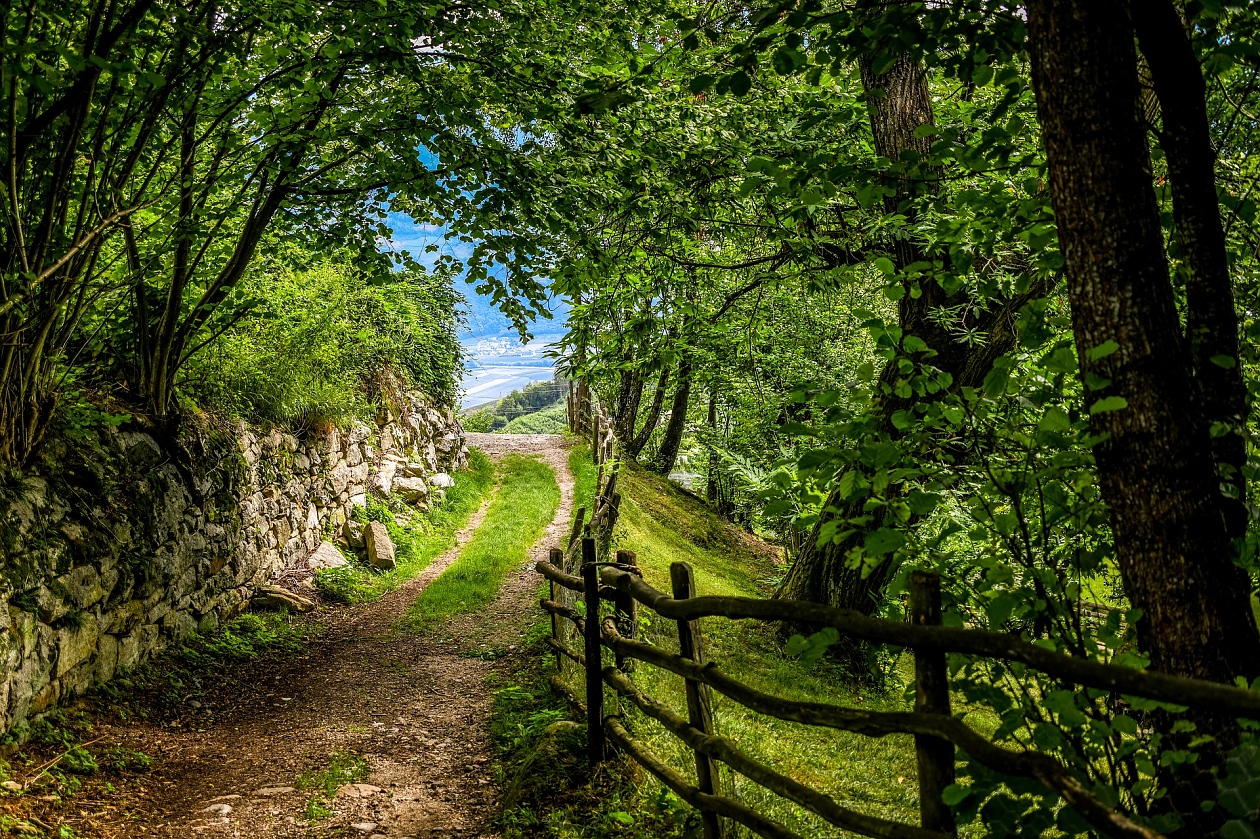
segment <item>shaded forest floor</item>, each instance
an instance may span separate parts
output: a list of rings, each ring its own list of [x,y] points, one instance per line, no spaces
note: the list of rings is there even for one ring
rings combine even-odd
[[[469,435],[470,441],[496,459],[507,453],[536,454],[553,469],[562,492],[559,508],[526,562],[508,576],[494,603],[479,612],[453,617],[422,636],[397,626],[418,595],[452,563],[486,515],[487,501],[459,535],[459,544],[438,557],[422,574],[374,603],[326,607],[295,622],[306,638],[290,655],[268,654],[229,669],[198,700],[119,714],[119,703],[100,697],[77,712],[95,755],[120,755],[120,762],[147,755],[147,772],[100,773],[87,778],[72,797],[22,795],[22,813],[8,816],[10,829],[21,816],[53,835],[108,839],[127,837],[425,837],[494,836],[490,821],[498,807],[489,726],[495,671],[511,672],[524,652],[523,638],[534,617],[537,580],[531,565],[563,540],[572,509],[573,483],[563,439],[552,435]]]

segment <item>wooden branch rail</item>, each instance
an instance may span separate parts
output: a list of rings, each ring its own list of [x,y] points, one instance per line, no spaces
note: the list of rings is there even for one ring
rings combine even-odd
[[[804,602],[696,596],[690,567],[678,562],[671,567],[673,597],[643,583],[631,552],[619,550],[616,562],[598,562],[596,541],[583,538],[581,577],[544,562],[536,568],[552,585],[552,597],[539,603],[553,618],[553,637],[547,642],[558,658],[577,662],[586,672],[585,702],[578,703],[587,717],[592,765],[605,757],[605,737],[701,812],[706,839],[722,839],[726,817],[762,836],[784,839],[798,835],[718,791],[718,763],[843,829],[878,839],[943,839],[956,835],[953,817],[941,794],[954,780],[955,748],[996,772],[1038,780],[1076,810],[1095,830],[1120,839],[1163,839],[1157,832],[1138,824],[1100,799],[1070,770],[1049,754],[998,746],[950,714],[946,652],[953,652],[1021,662],[1071,683],[1181,705],[1223,711],[1239,717],[1260,718],[1260,695],[1242,689],[1073,658],[997,632],[941,627],[939,577],[915,571],[910,578],[910,624],[868,618],[857,613]],[[914,712],[876,712],[825,703],[790,701],[746,686],[704,659],[699,619],[708,617],[822,624],[873,642],[914,649],[916,666],[916,699]],[[758,714],[875,737],[897,734],[914,736],[919,767],[920,826],[904,824],[859,813],[757,761],[714,731],[708,690],[712,689]],[[604,684],[685,743],[696,757],[697,782],[694,786],[632,736],[617,715],[604,715]],[[632,663],[638,661],[684,678],[688,703],[687,718],[640,691],[629,676]],[[678,624],[680,655],[634,639],[639,604]],[[557,617],[573,623],[584,637],[584,653],[567,648],[557,628]],[[583,592],[586,615],[555,600],[556,588]],[[601,649],[613,652],[616,666],[606,666]],[[574,701],[573,692],[557,675],[553,680]],[[609,602],[614,615],[603,617],[600,603]]]
[[[1260,720],[1260,692],[1218,683],[1175,676],[1072,657],[1011,636],[985,630],[950,627],[927,627],[867,617],[857,612],[802,601],[706,596],[678,601],[644,583],[640,578],[607,567],[601,574],[603,582],[629,594],[664,618],[692,620],[708,616],[831,626],[844,633],[875,643],[904,647],[936,649],[955,653],[1020,662],[1061,680],[1091,688],[1253,719]]]

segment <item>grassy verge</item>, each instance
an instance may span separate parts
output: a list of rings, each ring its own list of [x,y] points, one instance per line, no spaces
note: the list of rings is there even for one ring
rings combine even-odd
[[[574,482],[573,515],[579,508],[585,508],[587,522],[591,517],[598,468],[593,464],[590,446],[580,445],[571,449],[568,458],[568,463]],[[572,533],[572,517],[566,530],[566,536]]]
[[[539,460],[508,454],[499,465],[500,487],[487,512],[485,519],[470,542],[464,547],[455,563],[423,591],[409,611],[404,623],[416,630],[423,630],[452,615],[475,610],[491,602],[507,574],[525,561],[529,550],[553,517],[560,500],[560,490],[552,470]]]
[[[310,770],[299,775],[295,783],[299,790],[312,792],[304,809],[304,816],[311,825],[336,813],[331,804],[337,792],[343,785],[363,782],[369,774],[369,767],[366,760],[350,752],[340,751],[330,755],[327,767],[318,771]]]
[[[322,571],[316,575],[316,585],[327,599],[345,603],[370,602],[393,590],[422,572],[438,556],[456,544],[456,534],[478,509],[494,485],[494,466],[480,450],[471,449],[468,468],[454,474],[455,484],[449,489],[443,502],[425,514],[399,502],[395,507],[371,498],[367,508],[358,512],[368,519],[382,522],[389,531],[397,550],[396,569],[382,573],[357,563],[341,568]],[[405,524],[398,524],[396,516],[404,516]]]
[[[584,778],[581,758],[560,747],[584,740],[584,729],[557,722],[575,719],[546,686],[555,661],[536,646],[540,660],[523,666],[496,695],[494,733],[500,748],[507,799],[502,818],[504,837],[688,836],[695,830],[695,814],[649,776],[621,759],[613,760],[592,779]],[[713,695],[716,729],[761,761],[865,813],[915,823],[917,819],[917,780],[912,740],[904,737],[873,739],[759,717],[717,694]],[[649,584],[668,591],[670,562],[686,561],[694,568],[700,594],[769,596],[768,582],[781,574],[774,549],[717,520],[704,506],[656,476],[623,466],[621,517],[613,537],[613,547],[633,550]],[[884,695],[857,694],[847,687],[841,673],[823,661],[806,667],[784,653],[782,640],[770,627],[707,618],[702,624],[706,654],[726,671],[760,690],[795,699],[838,703],[876,710],[907,710],[900,692]],[[839,837],[848,835],[722,768],[719,788],[804,836]],[[635,734],[686,776],[695,779],[691,752],[657,724],[623,707],[624,717]],[[682,679],[640,665],[633,678],[643,692],[687,714]],[[664,649],[678,651],[673,622],[656,619],[642,627],[645,638]],[[581,694],[581,673],[568,665],[565,679]],[[549,628],[540,618],[535,634],[545,635]]]

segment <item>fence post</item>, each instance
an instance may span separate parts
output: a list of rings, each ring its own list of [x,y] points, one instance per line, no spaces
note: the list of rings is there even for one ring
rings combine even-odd
[[[574,513],[574,521],[572,530],[566,547],[571,547],[573,543],[579,539],[581,534],[586,512],[586,507],[579,507]]]
[[[591,416],[592,449],[593,463],[597,465],[601,465],[600,428],[601,423],[599,415],[592,411]]]
[[[685,682],[690,725],[708,735],[714,734],[709,690],[707,685],[689,679]],[[678,624],[680,655],[699,663],[703,663],[702,639],[698,622],[679,620]],[[677,600],[690,599],[696,595],[695,583],[692,569],[688,564],[676,562],[671,564],[672,597]],[[713,759],[696,751],[695,759],[699,791],[712,795],[716,794],[717,776],[717,764]],[[713,812],[701,811],[704,839],[721,839],[723,832],[720,818]]]
[[[552,638],[558,643],[563,643],[560,630],[560,618],[553,612],[551,616],[551,622]],[[564,554],[559,548],[551,548],[549,554],[549,561],[555,568],[562,568]],[[564,656],[555,651],[557,672],[562,675],[564,670]],[[558,602],[556,598],[556,585],[553,580],[549,580],[549,599],[553,602]]]
[[[599,581],[595,540],[586,537],[582,544],[583,562],[581,570],[584,586],[585,608],[585,643],[584,647],[588,737],[588,758],[591,765],[599,764],[605,757],[605,737],[603,727],[603,686],[600,635],[601,631]]]
[[[955,763],[954,746],[950,741],[925,735],[915,735],[922,828],[953,833],[956,828],[954,816],[942,799],[943,790],[955,782]],[[915,711],[921,713],[950,715],[950,704],[948,674],[945,651],[916,648],[914,652],[916,685]],[[940,625],[942,612],[940,576],[915,570],[909,576],[909,610],[912,624],[920,626]]]
[[[638,603],[633,596],[627,593],[618,591],[614,596],[617,630],[622,637],[632,639],[636,637],[638,624]],[[616,553],[616,561],[619,565],[628,566],[635,566],[637,557],[633,551],[619,549]],[[634,660],[625,658],[618,652],[615,658],[615,666],[624,672],[629,672],[632,667]]]

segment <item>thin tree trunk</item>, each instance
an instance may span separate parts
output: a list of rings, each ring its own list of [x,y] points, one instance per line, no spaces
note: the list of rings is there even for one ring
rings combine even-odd
[[[663,408],[669,380],[670,368],[663,364],[652,399],[640,430],[631,437],[626,449],[626,454],[632,460],[636,461],[649,441],[658,424]]]
[[[613,420],[614,430],[619,441],[623,443],[633,438],[636,419],[644,388],[643,375],[637,370],[624,370],[620,372],[618,389]]]
[[[1208,418],[1201,414],[1191,352],[1182,340],[1150,172],[1145,166],[1145,133],[1139,118],[1139,93],[1133,23],[1124,4],[1074,0],[1035,0],[1027,5],[1033,86],[1047,152],[1054,209],[1066,265],[1074,334],[1082,369],[1112,382],[1087,398],[1120,397],[1126,407],[1091,415],[1091,430],[1103,436],[1094,450],[1126,595],[1144,615],[1137,627],[1139,644],[1157,671],[1223,682],[1255,675],[1260,663],[1260,639],[1250,607],[1247,579],[1230,560],[1230,537],[1213,459]],[[1163,803],[1186,821],[1178,836],[1208,836],[1221,826],[1218,812],[1203,813],[1199,804],[1216,796],[1212,772],[1229,746],[1234,727],[1228,722],[1194,714],[1197,732],[1218,738],[1189,769],[1162,769],[1161,781],[1171,793]],[[1115,351],[1092,359],[1089,350],[1114,341]],[[1178,171],[1192,171],[1195,163],[1182,161]]]
[[[685,427],[690,398],[691,382],[691,362],[685,355],[679,363],[677,383],[671,407],[671,412],[662,441],[651,466],[652,470],[662,475],[668,475],[673,468],[680,449]]]
[[[1212,438],[1213,455],[1220,477],[1237,490],[1237,498],[1224,504],[1231,538],[1242,538],[1247,530],[1246,481],[1241,471],[1246,459],[1245,439],[1242,435],[1247,409],[1239,356],[1238,323],[1217,194],[1214,166],[1216,156],[1211,144],[1206,106],[1206,83],[1181,17],[1170,1],[1149,3],[1134,19],[1142,52],[1147,61],[1161,114],[1160,144],[1165,151],[1172,193],[1177,250],[1183,264],[1186,290],[1186,329],[1199,406],[1207,422],[1228,427],[1230,432]]]

